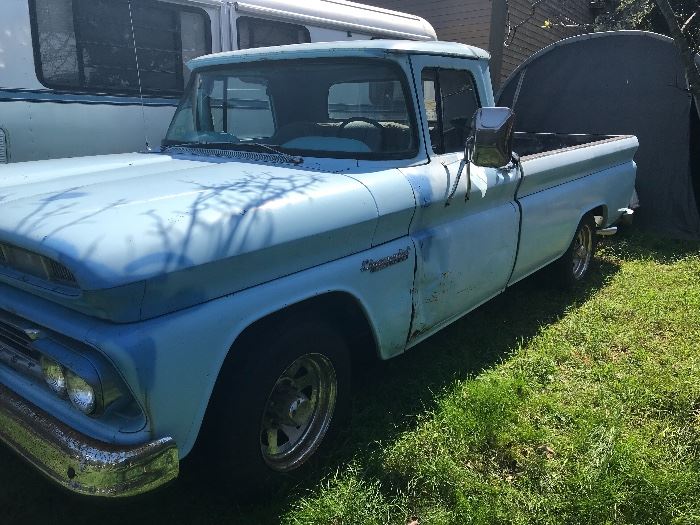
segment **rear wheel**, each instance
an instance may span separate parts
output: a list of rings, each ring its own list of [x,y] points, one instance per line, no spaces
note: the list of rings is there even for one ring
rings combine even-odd
[[[233,494],[251,496],[298,472],[344,424],[349,413],[350,389],[350,367],[347,343],[334,327],[322,321],[309,322],[291,319],[259,331],[245,342],[245,349],[235,345],[220,374],[207,415],[204,438],[210,463],[215,463]]]
[[[589,272],[591,264],[595,251],[597,240],[595,229],[595,219],[590,215],[586,215],[581,220],[569,247],[565,253],[560,259],[555,262],[554,269],[561,284],[566,287],[571,287],[577,282],[584,280]]]

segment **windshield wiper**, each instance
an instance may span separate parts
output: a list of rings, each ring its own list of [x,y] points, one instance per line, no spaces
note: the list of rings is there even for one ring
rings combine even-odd
[[[251,151],[251,149],[264,150],[283,157],[289,162],[296,165],[302,164],[304,161],[303,157],[291,155],[278,149],[274,146],[262,143],[254,142],[228,142],[224,141],[218,142],[187,142],[168,144],[163,145],[164,149],[179,147],[219,148],[225,149]]]

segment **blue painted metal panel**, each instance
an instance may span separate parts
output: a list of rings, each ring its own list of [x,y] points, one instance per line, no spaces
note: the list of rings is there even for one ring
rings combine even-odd
[[[632,140],[628,141],[627,162],[590,174],[583,172],[574,178],[566,168],[568,164],[560,164],[560,181],[572,180],[526,196],[520,199],[522,211],[521,241],[516,265],[510,282],[514,283],[560,257],[566,251],[583,216],[595,208],[601,206],[608,210],[604,227],[619,220],[620,214],[617,210],[627,207],[634,186],[635,170],[634,163],[630,160],[634,146]],[[536,180],[537,175],[532,168],[531,163],[525,163],[526,179],[529,171]],[[554,158],[548,161],[554,163]]]
[[[72,177],[64,174],[70,171],[70,161],[14,164],[0,192],[4,202],[0,225],[1,240],[52,257],[69,267],[84,290],[108,289],[148,280],[142,315],[152,316],[201,302],[370,248],[379,214],[373,197],[364,185],[345,175],[296,167],[198,157],[182,157],[156,155],[92,158],[94,172]],[[13,186],[22,175],[41,181],[30,185]],[[75,172],[83,168],[84,159],[75,160]],[[53,178],[43,170],[54,167],[57,173]],[[410,198],[405,205],[414,207]]]
[[[115,324],[98,320],[0,284],[0,307],[48,328],[97,347],[117,368],[148,416],[152,437],[171,436],[176,440],[181,456],[185,456],[193,445],[220,367],[236,337],[249,325],[267,315],[303,300],[329,292],[342,292],[354,297],[367,317],[383,359],[388,358],[404,350],[411,317],[411,294],[415,259],[410,239],[405,238],[284,278],[168,315],[139,323]],[[47,390],[31,391],[31,385],[17,385],[20,393],[49,411],[55,404]],[[379,261],[402,252],[409,248],[409,256],[379,271],[362,271],[367,260]],[[75,416],[69,420],[78,430],[92,434],[91,418]],[[119,442],[127,438],[116,433],[112,441]]]
[[[525,176],[518,192],[518,199],[550,188],[620,164],[629,163],[638,147],[638,142],[635,137],[619,136],[613,138],[560,150],[556,150],[537,155],[527,156],[522,159]],[[627,205],[631,194],[631,189],[626,183],[624,191],[630,192],[627,198]],[[582,187],[583,192],[587,189]]]
[[[469,200],[466,200],[466,171],[449,206],[445,206],[447,196],[461,162],[454,162],[445,166],[433,160],[430,167],[408,169],[404,170],[413,186],[419,206],[411,225],[411,235],[415,241],[417,256],[416,282],[414,286],[414,315],[411,338],[419,338],[424,332],[431,332],[440,327],[443,321],[462,315],[504,289],[514,262],[518,232],[518,211],[513,201],[517,176],[515,171],[499,173],[495,170],[476,168],[472,169],[472,182]]]

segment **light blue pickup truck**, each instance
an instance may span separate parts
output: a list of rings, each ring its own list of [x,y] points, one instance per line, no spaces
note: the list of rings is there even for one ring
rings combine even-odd
[[[351,376],[368,358],[387,359],[398,355],[545,265],[565,285],[586,277],[598,234],[612,234],[617,221],[627,217],[635,176],[636,137],[513,133],[513,112],[494,106],[486,51],[460,44],[376,40],[287,46],[209,55],[191,61],[192,77],[160,151],[21,163],[0,168],[0,439],[47,476],[73,492],[101,496],[129,496],[152,489],[178,476],[179,462],[203,439],[215,465],[249,486],[296,471],[342,423],[350,397]]]

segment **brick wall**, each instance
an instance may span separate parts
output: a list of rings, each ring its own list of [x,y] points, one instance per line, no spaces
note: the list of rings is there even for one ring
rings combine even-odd
[[[518,30],[508,36],[508,26],[504,27],[504,45],[502,53],[501,81],[505,80],[510,73],[527,58],[539,50],[561,39],[589,31],[584,27],[565,28],[558,24],[566,17],[579,24],[590,24],[594,20],[589,8],[589,0],[545,0],[536,6],[534,16],[531,15],[531,5],[535,0],[508,0],[511,29],[515,27],[518,23],[530,17]],[[542,28],[546,20],[550,20],[553,24],[548,28]]]
[[[364,0],[360,3],[414,14],[428,20],[435,29],[440,40],[460,42],[487,49],[489,45],[491,18],[491,0]]]
[[[493,56],[491,68],[495,74],[493,81],[495,88],[523,61],[537,51],[558,40],[588,31],[585,27],[565,28],[557,23],[567,18],[578,24],[590,24],[593,18],[589,9],[590,0],[543,0],[536,5],[533,17],[530,6],[538,0],[469,0],[361,0],[366,4],[415,14],[428,20],[434,27],[440,40],[461,42],[489,50]],[[509,36],[507,27],[508,13],[511,28],[531,16],[520,28]],[[553,22],[552,26],[546,29],[542,27],[547,19]]]

